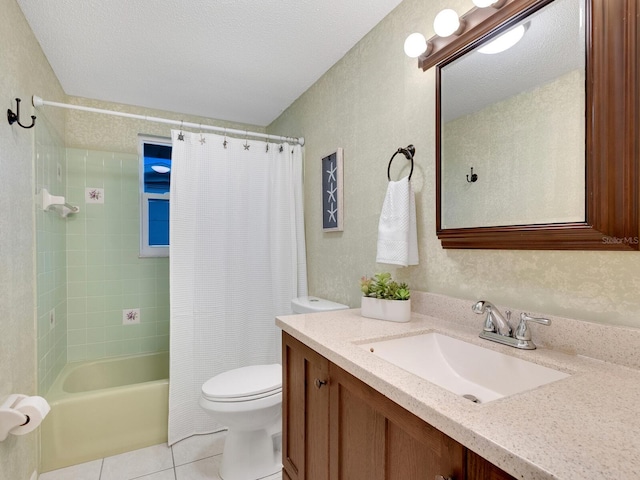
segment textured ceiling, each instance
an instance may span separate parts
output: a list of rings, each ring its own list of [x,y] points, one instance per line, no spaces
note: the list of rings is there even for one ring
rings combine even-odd
[[[342,0],[75,0],[17,0],[66,93],[71,95],[258,125],[268,125],[397,5],[401,0],[346,1]]]

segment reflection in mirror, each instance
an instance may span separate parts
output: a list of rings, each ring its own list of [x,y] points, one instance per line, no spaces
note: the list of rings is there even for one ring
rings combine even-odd
[[[585,222],[585,65],[586,49],[584,0],[555,0],[498,35],[491,37],[440,69],[441,135],[441,229],[497,226]],[[515,45],[497,53],[482,53],[496,44],[496,38],[503,39],[510,35],[521,38]],[[471,167],[478,176],[476,183],[465,180]]]

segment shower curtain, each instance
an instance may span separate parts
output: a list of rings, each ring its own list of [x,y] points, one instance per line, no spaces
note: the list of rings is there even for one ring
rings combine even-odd
[[[275,315],[291,313],[290,299],[307,294],[306,265],[302,196],[302,146],[233,139],[218,135],[172,131],[172,163],[170,197],[170,299],[171,306],[170,349],[169,445],[194,434],[213,432],[222,428],[198,404],[203,383],[216,374],[243,366],[280,362],[280,335],[275,323]]]

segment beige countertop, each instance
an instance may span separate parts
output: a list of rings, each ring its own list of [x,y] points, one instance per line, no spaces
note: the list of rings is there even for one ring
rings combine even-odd
[[[280,328],[430,424],[517,478],[527,479],[596,480],[640,480],[640,370],[579,355],[573,355],[543,348],[531,351],[523,351],[477,338],[481,327],[476,329],[413,312],[411,322],[395,323],[361,317],[359,309],[285,316],[278,317],[276,323]],[[358,345],[366,341],[421,333],[434,331],[513,356],[569,373],[568,378],[527,391],[482,404],[475,404],[375,356]]]

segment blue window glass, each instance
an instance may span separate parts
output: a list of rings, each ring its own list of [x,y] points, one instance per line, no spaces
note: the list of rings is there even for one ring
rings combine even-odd
[[[144,145],[144,193],[168,193],[170,188],[171,166],[171,146],[146,143]]]
[[[148,199],[149,244],[151,246],[164,246],[169,245],[169,200],[155,199]]]
[[[169,255],[170,232],[169,220],[170,204],[171,160],[172,147],[169,139],[139,135],[140,187],[140,219],[141,223],[140,232],[140,257],[165,257]]]

